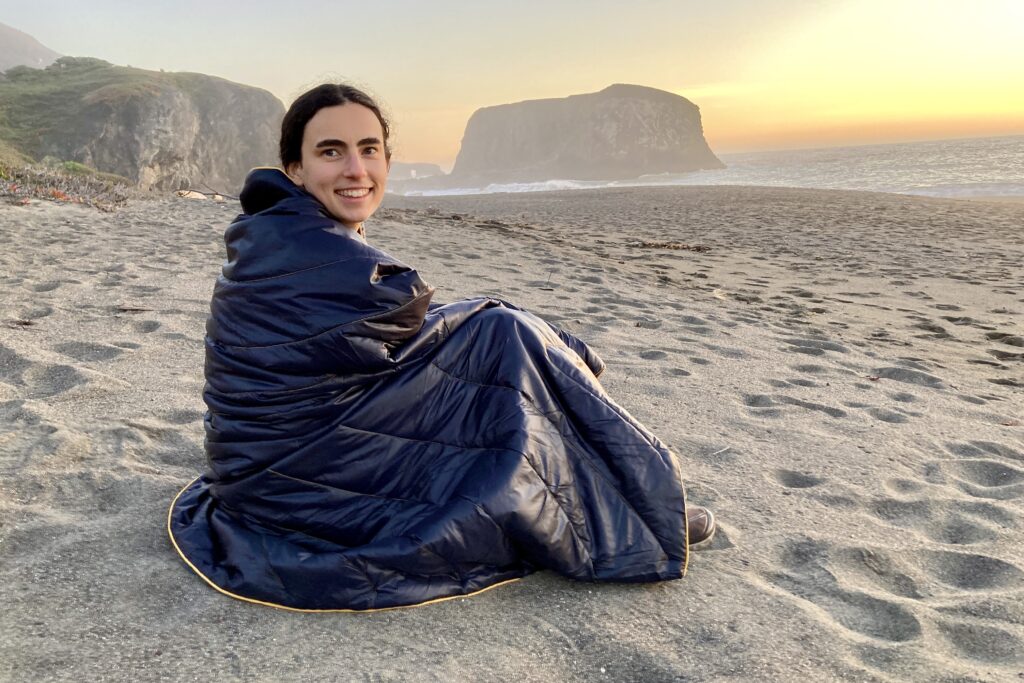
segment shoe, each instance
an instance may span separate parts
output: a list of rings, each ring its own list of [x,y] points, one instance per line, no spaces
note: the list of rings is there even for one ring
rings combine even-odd
[[[709,509],[699,506],[687,506],[686,511],[688,544],[691,549],[708,544],[713,539],[716,529],[716,523],[714,515]]]

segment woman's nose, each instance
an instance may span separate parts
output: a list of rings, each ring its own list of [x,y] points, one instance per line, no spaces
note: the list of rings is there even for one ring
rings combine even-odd
[[[345,175],[349,177],[362,177],[365,173],[365,166],[359,154],[349,154],[344,163],[345,164],[344,169]]]

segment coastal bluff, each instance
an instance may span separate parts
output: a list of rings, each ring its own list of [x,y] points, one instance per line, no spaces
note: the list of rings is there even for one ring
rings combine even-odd
[[[62,57],[42,70],[19,65],[0,75],[0,139],[20,152],[38,161],[50,156],[129,178],[144,190],[167,190],[207,186],[221,192],[236,193],[251,167],[276,163],[276,139],[284,108],[276,97],[264,90],[197,73],[166,73],[112,65],[100,59]]]
[[[598,92],[487,107],[477,110],[468,122],[450,180],[481,182],[518,182],[555,179],[604,180],[635,178],[642,175],[724,168],[704,139],[699,107],[682,96],[640,85],[614,84]]]

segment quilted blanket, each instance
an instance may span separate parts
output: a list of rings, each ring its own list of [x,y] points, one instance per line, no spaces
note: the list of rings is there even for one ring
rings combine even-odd
[[[681,578],[687,563],[685,500],[678,462],[667,448],[607,395],[597,379],[605,365],[584,342],[509,303],[489,297],[431,305],[433,289],[410,267],[365,242],[356,232],[334,221],[317,200],[275,169],[256,169],[248,177],[241,198],[243,211],[226,231],[227,259],[215,286],[206,336],[205,434],[208,470],[178,493],[167,516],[171,541],[186,563],[217,590],[240,599],[299,610],[365,610],[405,606],[474,593],[542,568],[582,581],[650,581]]]

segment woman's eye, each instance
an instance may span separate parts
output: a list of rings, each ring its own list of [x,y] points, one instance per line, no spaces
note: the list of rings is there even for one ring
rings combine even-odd
[[[378,148],[374,146],[369,146],[364,148],[364,153],[371,155],[376,154],[378,150]]]

